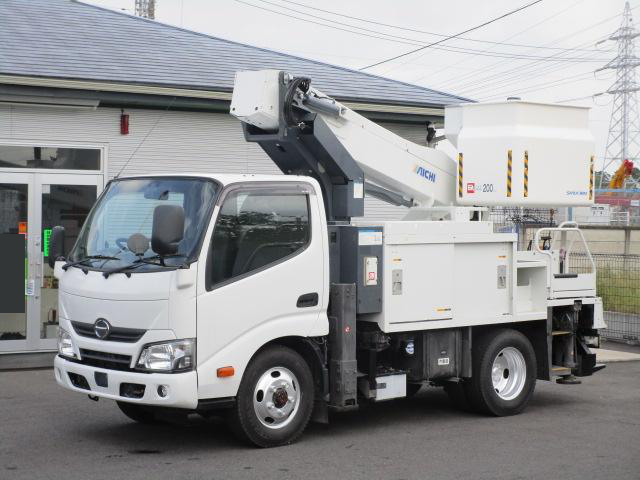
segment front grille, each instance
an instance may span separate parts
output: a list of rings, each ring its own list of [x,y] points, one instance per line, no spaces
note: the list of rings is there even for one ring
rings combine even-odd
[[[81,359],[79,363],[96,367],[101,368],[114,370],[127,371],[131,370],[130,365],[132,356],[110,353],[84,349],[80,349],[80,353]]]
[[[133,343],[138,341],[144,334],[147,330],[130,328],[116,327],[112,326],[107,337],[101,340]],[[98,338],[95,333],[93,324],[72,321],[71,323],[75,331],[78,335],[87,337]]]

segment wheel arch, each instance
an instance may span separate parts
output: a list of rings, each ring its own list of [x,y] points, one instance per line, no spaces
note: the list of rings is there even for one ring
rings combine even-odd
[[[550,372],[551,361],[550,357],[551,353],[549,329],[547,320],[534,320],[536,321],[498,324],[473,327],[472,334],[472,348],[479,336],[502,330],[509,329],[517,331],[523,334],[530,342],[533,348],[536,360],[537,376],[537,380],[550,380],[549,372]]]
[[[249,364],[261,351],[274,346],[282,346],[290,348],[300,355],[305,361],[311,370],[314,382],[316,394],[316,398],[325,399],[329,389],[325,344],[323,339],[316,340],[315,338],[296,336],[286,336],[277,338],[270,341],[265,344],[256,351],[249,361]]]

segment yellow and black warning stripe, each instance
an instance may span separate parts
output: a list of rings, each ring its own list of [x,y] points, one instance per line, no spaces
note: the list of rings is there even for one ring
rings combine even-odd
[[[507,176],[507,197],[511,197],[512,195],[512,149],[508,150],[508,155]]]
[[[593,195],[594,175],[594,156],[592,155],[590,159],[590,167],[589,188],[589,200],[593,200]]]
[[[458,159],[458,195],[461,199],[463,195],[463,154],[459,152]]]
[[[528,167],[529,169],[528,162],[528,152],[529,151],[525,150],[524,155],[524,197],[528,197]]]

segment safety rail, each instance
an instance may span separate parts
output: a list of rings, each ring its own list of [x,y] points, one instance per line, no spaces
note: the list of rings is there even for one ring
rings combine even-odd
[[[589,249],[585,238],[582,232],[578,227],[577,221],[564,221],[557,227],[542,227],[535,231],[533,243],[533,249],[540,254],[548,256],[550,259],[550,267],[553,265],[553,255],[551,250],[544,250],[540,248],[540,241],[543,232],[558,232],[563,233],[576,232],[579,236],[592,269],[592,272],[595,276],[596,270],[596,265]],[[552,268],[549,268],[548,272],[549,284],[551,286],[554,273]],[[566,258],[569,258],[574,241],[572,241],[569,249],[564,249]],[[563,238],[561,248],[564,248],[566,243],[566,238]]]

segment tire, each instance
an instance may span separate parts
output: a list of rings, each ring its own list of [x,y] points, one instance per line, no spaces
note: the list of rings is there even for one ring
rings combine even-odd
[[[116,401],[119,408],[127,417],[139,423],[145,424],[149,424],[158,423],[152,408],[147,406],[130,403],[126,402]]]
[[[473,410],[467,396],[467,392],[464,384],[455,382],[446,382],[444,385],[444,390],[447,394],[451,403],[456,409],[464,411],[469,412]]]
[[[478,338],[475,342],[472,353],[473,363],[473,374],[471,380],[464,383],[467,398],[473,409],[479,412],[497,416],[506,416],[518,414],[526,407],[532,396],[537,378],[535,353],[529,340],[520,332],[509,329],[504,329],[490,332]]]
[[[268,448],[292,443],[302,434],[310,419],[314,403],[314,384],[311,371],[307,363],[298,353],[287,347],[279,346],[268,348],[258,353],[246,369],[237,394],[236,403],[229,419],[231,428],[240,439],[259,447]]]

